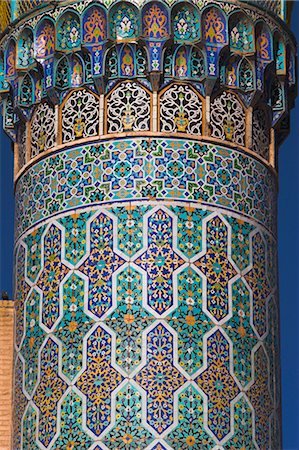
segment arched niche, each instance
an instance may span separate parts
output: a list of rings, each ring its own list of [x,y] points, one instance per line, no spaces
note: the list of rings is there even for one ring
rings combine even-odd
[[[242,146],[245,146],[245,132],[246,124],[245,109],[239,97],[233,92],[224,90],[216,95],[211,101],[210,125],[211,131],[211,136],[218,139],[234,142]]]
[[[17,69],[29,68],[35,65],[34,52],[34,40],[33,33],[31,29],[27,27],[23,30],[18,39],[17,44]]]
[[[56,145],[56,128],[55,111],[54,107],[48,101],[43,101],[36,106],[30,123],[30,138],[31,158],[32,158],[45,151],[52,148]]]
[[[240,61],[238,65],[238,72],[239,88],[245,92],[249,92],[255,90],[256,83],[255,76],[255,71],[253,65],[248,59],[244,57]]]
[[[133,80],[131,81],[124,81],[118,84],[106,97],[106,121],[105,119],[107,133],[117,133],[129,131],[133,132],[140,131],[150,131],[151,94],[146,88],[139,83]]]
[[[154,1],[145,4],[142,10],[142,34],[145,39],[154,40],[164,40],[169,38],[170,34],[170,26],[169,13],[167,7],[163,3]]]
[[[228,42],[228,28],[227,19],[223,12],[218,8],[214,6],[205,9],[202,15],[202,33],[206,44],[225,46]]]
[[[172,32],[175,42],[193,43],[199,41],[201,34],[200,14],[198,9],[189,3],[185,2],[180,2],[172,8],[171,15]]]
[[[277,75],[286,75],[287,70],[286,59],[286,46],[284,40],[280,34],[276,32],[274,36],[274,53],[276,72]]]
[[[259,21],[256,25],[255,29],[256,41],[257,58],[265,64],[270,63],[274,59],[273,54],[273,41],[271,31],[264,21]]]
[[[4,56],[2,52],[0,52],[0,93],[4,93],[9,92],[9,85],[6,80],[5,73],[5,67],[4,60]]]
[[[76,54],[77,55],[72,55],[71,62],[71,86],[74,87],[78,87],[82,85],[85,81],[84,65],[84,61],[80,55]]]
[[[271,116],[269,108],[263,104],[258,104],[254,109],[252,115],[252,150],[257,154],[267,161],[269,161],[270,132],[271,126]]]
[[[246,54],[251,54],[255,52],[255,36],[254,27],[252,22],[249,17],[239,11],[230,17],[229,22],[229,34],[230,50],[237,53]]]
[[[7,45],[5,53],[5,76],[7,79],[11,79],[15,78],[16,74],[16,43],[14,39],[10,39]]]
[[[98,96],[85,87],[80,89],[76,89],[70,92],[64,100],[60,108],[61,138],[62,143],[74,141],[80,139],[99,135],[99,124],[100,102]]]
[[[159,97],[159,129],[163,132],[174,132],[187,133],[193,135],[202,135],[203,115],[203,100],[199,93],[191,86],[187,84],[175,82],[160,92]]]
[[[107,12],[102,6],[98,5],[91,5],[83,12],[82,19],[82,44],[87,47],[92,46],[96,46],[104,43],[107,38]]]
[[[139,25],[140,21],[140,14],[137,8],[131,3],[123,2],[119,2],[110,9],[109,16],[109,22],[110,26],[109,33],[111,39],[118,41],[126,40],[127,41],[136,39],[140,33]]]
[[[74,11],[68,10],[61,15],[57,20],[56,33],[56,46],[57,50],[66,52],[70,52],[81,49],[81,33],[80,18],[78,14]]]
[[[54,55],[55,45],[55,25],[51,19],[45,18],[38,24],[35,33],[34,42],[34,46],[35,56],[37,59],[44,60]]]
[[[55,87],[58,89],[64,90],[69,88],[71,84],[71,69],[69,59],[67,56],[63,56],[56,62],[55,67],[55,81],[54,79]]]
[[[35,101],[35,83],[33,78],[31,74],[27,73],[21,80],[19,86],[19,95],[18,102],[20,106],[26,107],[30,107]]]

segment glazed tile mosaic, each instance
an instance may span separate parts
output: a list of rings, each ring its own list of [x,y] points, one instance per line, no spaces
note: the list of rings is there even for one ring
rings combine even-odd
[[[39,0],[16,1],[13,8],[0,0],[0,89],[4,129],[14,142],[16,216],[15,237],[15,326],[13,450],[281,450],[281,436],[276,218],[277,188],[277,150],[290,128],[289,110],[296,94],[296,45],[284,22],[289,8],[284,0],[234,2],[223,0],[162,1],[64,0],[43,3]]]
[[[14,449],[44,448],[63,449],[158,449],[271,448],[279,439],[278,430],[270,434],[270,421],[276,420],[279,392],[277,312],[277,282],[271,270],[277,242],[265,228],[234,213],[224,212],[195,203],[187,204],[166,200],[158,203],[154,201],[119,202],[109,206],[95,206],[59,214],[27,232],[17,243],[17,280],[22,287],[17,302],[18,320],[17,324],[18,350],[15,391],[17,404]]]
[[[195,200],[207,205],[213,205],[234,211],[255,219],[274,233],[276,225],[276,181],[274,175],[261,163],[252,157],[222,146],[202,143],[190,140],[170,139],[156,139],[119,139],[65,150],[47,157],[29,168],[19,181],[16,188],[16,233],[17,237],[25,230],[37,222],[60,212],[103,202],[107,203],[123,200],[127,201],[141,199],[168,199],[190,201]]]

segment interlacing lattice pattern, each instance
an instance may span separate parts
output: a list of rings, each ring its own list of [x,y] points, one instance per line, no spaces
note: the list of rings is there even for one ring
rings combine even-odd
[[[125,81],[117,85],[105,98],[105,108],[101,110],[99,97],[87,89],[79,89],[72,92],[58,109],[57,113],[62,124],[61,128],[56,126],[54,107],[45,102],[37,106],[29,127],[30,132],[26,144],[31,147],[31,158],[51,148],[58,143],[66,143],[85,138],[100,136],[100,116],[104,114],[104,125],[101,130],[102,135],[111,133],[152,131],[157,127],[162,133],[185,133],[189,135],[201,136],[203,132],[203,122],[207,117],[207,108],[199,92],[192,85],[173,83],[158,95],[158,115],[153,119],[154,110],[152,96],[154,95],[138,82]],[[245,111],[238,97],[230,91],[225,91],[211,102],[211,111],[210,132],[206,130],[206,135],[245,146],[245,131],[251,132],[246,126]],[[257,109],[253,111],[252,129],[252,150],[269,162],[269,143],[270,124],[262,110]],[[19,170],[24,163],[24,159],[19,159]],[[65,76],[61,68],[59,74],[62,78],[62,83]],[[62,58],[61,65],[67,60]]]
[[[45,448],[51,449],[92,448],[96,440],[98,449],[213,449],[217,445],[224,449],[239,448],[276,448],[279,443],[279,429],[270,431],[270,421],[277,420],[279,374],[275,369],[279,358],[277,324],[277,282],[271,269],[276,246],[275,239],[262,228],[240,216],[222,214],[194,203],[187,206],[174,202],[155,205],[148,202],[122,203],[109,207],[95,207],[61,215],[27,232],[17,245],[17,352],[15,393],[18,406],[15,412],[15,450]],[[264,280],[262,291],[258,280]]]

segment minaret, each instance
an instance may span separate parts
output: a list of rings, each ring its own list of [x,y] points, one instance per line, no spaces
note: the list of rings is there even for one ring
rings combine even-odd
[[[279,326],[276,223],[278,148],[288,133],[290,111],[295,97],[295,41],[286,24],[288,3],[282,0],[246,2],[223,0],[165,1],[63,1],[17,0],[10,4],[1,0],[2,22],[0,84],[5,130],[14,142],[15,174],[15,328],[13,450],[89,450],[216,450],[281,449]]]

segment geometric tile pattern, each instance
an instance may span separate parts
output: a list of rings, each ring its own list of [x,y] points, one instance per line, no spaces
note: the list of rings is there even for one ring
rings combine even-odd
[[[206,144],[191,140],[162,138],[140,139],[124,139],[111,140],[61,151],[57,154],[50,155],[27,170],[25,175],[19,179],[16,188],[16,237],[35,224],[56,214],[95,204],[138,200],[169,199],[181,201],[199,201],[207,206],[212,205],[241,214],[245,217],[254,219],[271,231],[275,233],[276,219],[276,177],[261,163],[249,155],[243,154],[239,151],[212,144]],[[76,167],[77,183],[68,184],[65,175],[66,167]],[[179,167],[174,174],[171,164],[176,160]],[[117,170],[121,161],[125,164],[121,171]],[[241,262],[245,255],[234,255]],[[76,250],[84,252],[84,247]],[[224,172],[231,175],[224,177]]]
[[[18,299],[16,376],[15,449],[55,449],[148,450],[233,449],[265,449],[279,441],[279,358],[275,277],[272,277],[274,236],[256,222],[234,213],[195,203],[165,201],[116,202],[68,211],[41,223],[26,232],[17,243],[17,273],[20,273]],[[264,280],[262,290],[259,281],[261,275]]]

